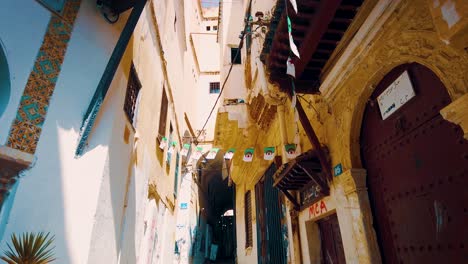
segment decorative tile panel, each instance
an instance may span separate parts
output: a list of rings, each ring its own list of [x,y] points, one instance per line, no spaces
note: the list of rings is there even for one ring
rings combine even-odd
[[[42,43],[22,96],[16,118],[12,125],[7,143],[7,146],[32,154],[34,154],[38,143],[50,101],[54,91],[71,35],[73,26],[82,0],[67,0],[63,10],[62,16],[53,14],[50,20]]]

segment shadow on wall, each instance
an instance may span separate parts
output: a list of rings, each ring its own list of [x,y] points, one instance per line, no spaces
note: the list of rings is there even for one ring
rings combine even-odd
[[[110,54],[121,29],[117,26],[103,26],[102,18],[88,9],[95,8],[92,2],[84,1],[80,9],[74,30],[48,110],[36,152],[37,160],[31,169],[24,172],[18,183],[18,187],[11,212],[5,226],[5,232],[0,248],[5,247],[11,233],[20,233],[28,231],[45,231],[55,235],[55,255],[58,263],[86,263],[93,232],[97,232],[95,222],[100,205],[109,207],[109,217],[105,231],[106,240],[99,246],[109,244],[116,248],[113,252],[107,253],[103,250],[101,253],[116,255],[120,244],[120,232],[123,210],[123,200],[127,179],[128,151],[119,152],[131,147],[115,141],[113,132],[116,117],[123,116],[122,106],[117,98],[104,103],[100,113],[99,124],[93,131],[90,146],[81,158],[75,159],[76,144],[83,116],[97,86]],[[0,50],[0,112],[4,111],[3,66],[4,53]],[[105,27],[108,31],[88,30],[93,27],[100,29]],[[121,96],[122,87],[113,87],[120,92],[116,96]],[[124,69],[124,77],[129,73]],[[116,166],[111,170],[107,169]]]

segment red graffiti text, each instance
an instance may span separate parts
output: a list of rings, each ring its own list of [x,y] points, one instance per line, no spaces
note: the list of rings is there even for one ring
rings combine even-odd
[[[320,202],[315,203],[311,206],[309,208],[309,218],[313,218],[318,216],[328,211],[326,205],[324,201],[320,201]]]

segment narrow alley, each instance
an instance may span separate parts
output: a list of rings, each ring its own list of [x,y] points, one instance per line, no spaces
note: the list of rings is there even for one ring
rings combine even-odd
[[[0,262],[24,264],[62,263],[67,264],[367,264],[402,264],[468,264],[468,142],[468,0],[17,0],[3,2],[0,11]]]

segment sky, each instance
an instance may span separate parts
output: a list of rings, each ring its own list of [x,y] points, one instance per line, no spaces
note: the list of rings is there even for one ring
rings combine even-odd
[[[219,5],[219,0],[201,0],[202,7],[214,7]]]

